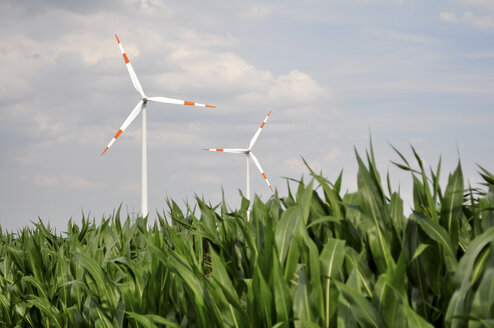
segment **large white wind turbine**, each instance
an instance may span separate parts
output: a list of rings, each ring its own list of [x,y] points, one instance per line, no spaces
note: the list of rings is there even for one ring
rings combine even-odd
[[[249,158],[251,158],[271,190],[274,191],[266,176],[258,160],[254,154],[253,155],[252,149],[258,137],[266,123],[271,113],[271,110],[264,120],[251,140],[248,148],[246,149],[204,149],[202,150],[211,151],[222,152],[242,154],[246,154],[246,198],[250,200],[250,188],[249,167]]]
[[[107,146],[101,155],[102,156],[112,145],[116,140],[138,115],[138,114],[142,112],[142,175],[141,198],[141,213],[143,217],[148,216],[147,174],[147,146],[146,141],[147,137],[146,118],[146,106],[148,101],[152,102],[172,104],[176,104],[202,107],[217,108],[214,106],[206,105],[193,102],[162,97],[147,97],[144,92],[125,52],[121,44],[117,35],[115,34],[117,41],[133,84],[139,94],[141,99],[124,122]]]

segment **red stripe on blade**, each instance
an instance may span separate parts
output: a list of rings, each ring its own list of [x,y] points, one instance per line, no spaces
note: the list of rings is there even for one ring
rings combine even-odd
[[[260,127],[261,128],[263,128],[265,124],[265,122],[263,122]]]
[[[129,62],[129,60],[126,54],[127,53],[123,53],[124,60],[127,65]]]
[[[216,108],[216,106],[208,105],[206,105],[206,107],[211,108]]]
[[[119,130],[115,135],[114,138],[116,139],[120,136],[123,131],[120,129]]]
[[[216,151],[221,152],[223,152],[223,149],[216,149]]]
[[[186,101],[184,101],[184,105],[189,105],[193,106],[196,104],[194,102]]]
[[[267,178],[264,172],[262,173],[261,173],[264,178],[264,179],[268,179]]]
[[[106,147],[104,151],[102,152],[101,156],[103,156],[103,154],[110,148]]]
[[[115,36],[116,38],[118,43],[120,44],[119,38],[118,37],[116,33],[115,32]]]

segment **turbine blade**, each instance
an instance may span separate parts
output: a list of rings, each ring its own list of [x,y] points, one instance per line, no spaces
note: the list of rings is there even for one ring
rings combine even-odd
[[[143,101],[141,100],[135,107],[125,121],[107,146],[101,155],[102,156],[112,145],[116,140],[123,132],[138,115],[142,109],[143,105]]]
[[[252,148],[256,141],[263,128],[267,121],[272,111],[270,111],[267,115],[265,119],[260,126],[255,134],[252,138],[249,145],[249,150],[252,149]]]
[[[211,151],[221,152],[234,153],[243,153],[248,150],[246,149],[218,149],[215,148],[211,149],[204,149],[202,150]]]
[[[251,156],[253,161],[257,167],[263,177],[271,190],[272,192],[273,190],[273,189],[266,176],[259,162],[255,156],[252,152],[250,152],[250,156]]]
[[[149,97],[148,100],[149,101],[160,103],[175,104],[185,105],[202,107],[213,108],[217,108],[214,106],[187,101],[170,98],[162,97]]]
[[[118,45],[121,51],[123,57],[130,76],[133,84],[138,93],[140,94],[141,98],[144,98],[145,96],[144,92],[141,85],[131,64],[123,48],[117,35],[118,34],[115,34],[116,40],[117,38]]]

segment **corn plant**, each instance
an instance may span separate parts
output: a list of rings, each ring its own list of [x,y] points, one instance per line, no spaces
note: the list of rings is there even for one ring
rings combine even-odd
[[[441,161],[435,169],[426,169],[416,151],[412,147],[417,169],[395,148],[400,161],[394,164],[410,173],[413,184],[413,209],[408,218],[404,213],[404,204],[399,192],[392,190],[388,173],[384,182],[379,175],[372,145],[364,158],[355,153],[359,169],[356,192],[342,193],[342,173],[333,183],[307,166],[311,181],[287,179],[288,191],[284,197],[276,192],[266,203],[256,197],[250,202],[244,197],[239,209],[230,209],[224,201],[214,206],[198,196],[193,205],[186,203],[182,207],[172,200],[167,201],[168,213],[159,213],[157,222],[151,224],[147,218],[138,218],[133,224],[129,217],[122,220],[120,209],[98,223],[83,216],[79,226],[69,220],[66,233],[57,234],[40,220],[31,228],[25,228],[14,233],[0,230],[0,326],[5,327],[435,327],[494,327],[494,174],[479,166],[484,185],[475,189],[465,185],[460,164],[450,173],[445,189],[440,186]]]

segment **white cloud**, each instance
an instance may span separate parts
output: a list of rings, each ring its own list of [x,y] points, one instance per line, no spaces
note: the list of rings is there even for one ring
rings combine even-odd
[[[223,182],[225,178],[214,174],[193,174],[188,177],[190,182],[197,184],[197,183],[201,183],[215,185],[219,185]]]
[[[247,8],[242,10],[241,15],[246,18],[253,19],[265,19],[272,15],[271,14],[272,12],[270,8],[263,4],[254,4],[252,5],[251,5]]]
[[[283,161],[283,166],[287,172],[287,173],[291,175],[292,174],[306,171],[306,167],[301,158],[300,157],[296,157],[294,158],[290,158]],[[316,171],[320,170],[321,166],[319,162],[310,162],[308,163],[311,168]]]
[[[441,12],[439,15],[439,18],[444,21],[453,23],[457,23],[459,20],[459,19],[454,12],[450,11],[446,12],[445,10],[445,12]]]
[[[334,162],[343,155],[343,154],[339,147],[334,147],[324,158],[324,160],[331,163]]]
[[[427,142],[427,139],[422,137],[412,137],[414,138],[410,138],[409,141],[412,144],[416,144],[423,143]]]
[[[189,29],[182,29],[178,34],[178,38],[181,44],[188,45],[192,45],[196,48],[206,48],[213,47],[217,46],[228,47],[234,46],[238,44],[238,40],[230,34],[228,34],[225,36],[207,33],[201,32],[195,30]]]
[[[487,10],[494,11],[494,2],[490,0],[462,0],[462,4],[463,3],[466,5],[477,7],[477,8]]]
[[[70,190],[96,190],[104,185],[100,182],[94,182],[89,180],[82,177],[64,174],[56,176],[44,175],[34,175],[34,184],[39,187],[48,188],[61,187],[66,188]]]
[[[404,33],[396,31],[379,28],[366,28],[370,33],[393,40],[406,42],[408,43],[427,44],[436,43],[439,41],[432,38],[417,34]]]
[[[311,77],[306,73],[296,70],[291,70],[288,74],[279,76],[275,81],[269,81],[272,86],[268,88],[268,92],[267,95],[273,103],[279,102],[283,103],[287,102],[299,103],[318,102],[325,98],[332,96],[329,90],[325,90]]]
[[[46,115],[39,114],[34,117],[34,119],[37,125],[38,131],[44,134],[59,135],[65,132],[65,127],[63,123],[59,122],[54,122],[49,119]]]
[[[474,13],[470,10],[465,11],[462,15],[458,15],[452,11],[444,11],[439,14],[439,18],[443,21],[451,23],[463,23],[471,25],[482,31],[489,31],[494,30],[494,2],[489,0],[461,0],[464,4],[470,7],[477,8],[481,14]]]
[[[40,175],[36,175],[34,178],[34,182],[36,186],[41,187],[54,187],[58,185],[59,185],[60,180],[59,177],[50,176]]]
[[[135,193],[140,193],[141,189],[141,185],[139,183],[133,182],[125,182],[120,185],[120,189],[124,191]]]
[[[468,11],[463,14],[461,21],[468,23],[474,26],[483,31],[488,31],[494,29],[494,16],[492,15],[482,15],[482,16],[471,13],[473,12]]]
[[[307,73],[297,70],[292,70],[286,74],[276,76],[268,70],[259,69],[248,63],[234,52],[214,52],[207,50],[200,50],[186,46],[181,46],[169,55],[168,60],[173,67],[178,68],[178,71],[156,75],[153,81],[154,85],[166,85],[175,90],[188,89],[192,88],[213,90],[218,91],[244,104],[251,103],[291,107],[309,103],[331,103],[333,98],[332,91],[321,86]]]
[[[171,53],[168,59],[170,63],[174,67],[179,68],[178,72],[160,74],[157,82],[169,85],[173,85],[176,89],[181,89],[185,87],[206,85],[209,86],[223,86],[229,89],[238,91],[242,89],[250,90],[263,88],[267,82],[271,80],[272,76],[270,72],[256,69],[253,65],[247,63],[237,55],[232,52],[227,52],[217,53],[206,50],[199,50],[192,47],[182,46]]]
[[[164,144],[173,145],[172,148],[179,147],[183,145],[199,145],[203,139],[197,135],[194,131],[190,129],[191,123],[187,124],[183,124],[186,126],[181,126],[179,132],[173,124],[156,124],[155,128],[154,128],[152,133],[148,135],[148,144],[150,148],[161,148]],[[140,134],[138,131],[138,138],[140,141]]]
[[[72,53],[80,55],[85,64],[93,65],[106,58],[115,58],[115,49],[114,44],[109,43],[107,39],[95,34],[94,32],[69,32],[54,40],[46,40],[28,36],[21,33],[15,32],[8,34],[2,33],[2,38],[6,44],[3,48],[0,57],[3,62],[28,64],[27,70],[31,70],[34,68],[41,68],[45,65],[52,63],[63,53]],[[138,49],[131,44],[127,46],[135,57],[139,54]],[[19,69],[24,73],[21,66],[14,68]]]

